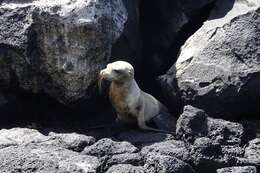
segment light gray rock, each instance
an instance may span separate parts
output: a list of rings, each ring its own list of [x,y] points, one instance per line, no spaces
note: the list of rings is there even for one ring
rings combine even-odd
[[[260,138],[256,138],[256,139],[249,141],[249,145],[245,148],[244,158],[242,162],[245,163],[252,165],[255,165],[257,168],[259,172],[260,170]]]
[[[81,98],[91,98],[95,92],[95,87],[99,70],[108,62],[111,52],[112,45],[120,36],[123,31],[125,23],[127,19],[127,12],[121,0],[109,1],[102,0],[94,1],[96,0],[84,1],[80,0],[48,1],[43,0],[35,1],[23,1],[23,2],[4,0],[0,8],[0,79],[6,88],[11,86],[29,91],[35,93],[42,91],[55,98],[62,103],[69,104]]]
[[[151,153],[147,158],[145,161],[145,163],[144,167],[146,171],[146,172],[153,173],[158,173],[156,172],[165,173],[171,172],[178,173],[192,173],[194,172],[191,166],[188,164],[174,157],[163,155],[161,155],[157,153]]]
[[[78,153],[67,150],[62,148],[49,146],[48,147],[44,146],[40,146],[33,144],[32,145],[22,146],[11,146],[0,150],[0,172],[6,173],[9,172],[21,172],[28,173],[37,172],[42,173],[47,172],[51,173],[64,172],[70,172],[74,173],[83,172],[85,173],[90,172],[97,172],[99,168],[100,164],[99,160],[95,157],[91,156],[81,155]]]
[[[121,142],[114,141],[111,139],[107,138],[103,138],[92,145],[88,147],[86,147],[82,153],[88,155],[96,156],[100,157],[104,156],[120,154],[127,153],[136,153],[138,150],[138,148],[137,148],[130,143],[125,141]]]
[[[146,171],[143,167],[139,166],[134,166],[130,164],[117,164],[119,165],[115,165],[110,168],[109,169],[106,173],[145,173]]]
[[[241,167],[231,167],[219,169],[218,168],[217,173],[257,173],[256,167],[252,166],[245,166]]]
[[[162,89],[172,102],[181,100],[185,105],[188,104],[204,109],[210,115],[225,118],[237,118],[242,115],[259,114],[260,112],[259,102],[260,94],[260,79],[259,53],[260,21],[260,1],[248,0],[243,1],[237,0],[218,0],[208,19],[198,31],[190,37],[182,47],[177,61],[166,74],[160,77],[160,81]]]
[[[146,146],[142,148],[141,153],[144,157],[146,160],[148,156],[148,155],[152,153],[154,153],[154,155],[158,154],[159,155],[164,155],[174,157],[184,161],[184,162],[188,162],[190,160],[190,156],[189,145],[182,141],[172,140],[168,141],[162,142],[151,144],[153,145]]]
[[[37,131],[37,130],[25,128],[14,128],[12,129],[4,129],[0,130],[0,148],[5,148],[5,147],[21,145],[26,145],[30,143],[37,143],[46,141],[50,138],[46,136]]]
[[[96,139],[95,138],[91,136],[87,136],[75,133],[58,133],[50,132],[48,136],[52,137],[52,140],[59,144],[57,145],[63,146],[63,147],[73,151],[80,152],[87,146],[89,146],[95,143],[96,141]]]
[[[75,151],[84,145],[89,145],[95,141],[94,137],[89,137],[81,135],[75,133],[67,134],[56,134],[52,133],[48,136],[46,136],[34,129],[22,128],[14,128],[12,129],[4,129],[0,130],[0,172],[6,173],[13,172],[22,172],[29,173],[34,172],[41,173],[48,172],[52,173],[65,172],[98,172],[101,167],[101,162],[97,157],[84,155],[78,152],[73,152]]]
[[[242,125],[238,123],[231,122],[220,119],[216,119],[208,117],[208,115],[202,110],[188,105],[184,107],[184,110],[182,114],[179,118],[177,122],[176,129],[176,135],[181,139],[192,142],[197,138],[200,137],[207,137],[209,138],[216,143],[218,143],[222,145],[241,145],[244,137],[244,129]]]

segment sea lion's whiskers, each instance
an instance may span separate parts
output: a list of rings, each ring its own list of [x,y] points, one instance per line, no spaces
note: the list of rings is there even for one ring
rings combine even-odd
[[[99,94],[103,93],[102,92],[102,83],[104,78],[103,75],[99,75],[98,82],[98,86]]]

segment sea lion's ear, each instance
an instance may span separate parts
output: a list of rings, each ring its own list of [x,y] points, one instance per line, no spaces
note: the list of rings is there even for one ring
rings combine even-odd
[[[134,75],[134,71],[132,70],[130,70],[128,71],[131,77],[135,76]]]

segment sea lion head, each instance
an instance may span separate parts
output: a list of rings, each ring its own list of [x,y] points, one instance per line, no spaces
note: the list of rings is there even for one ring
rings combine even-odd
[[[117,62],[109,63],[106,67],[106,68],[101,70],[100,73],[100,80],[101,82],[104,78],[105,79],[109,81],[114,81],[119,83],[123,83],[132,80],[134,77],[134,70],[133,66],[129,63],[124,61],[115,61]]]

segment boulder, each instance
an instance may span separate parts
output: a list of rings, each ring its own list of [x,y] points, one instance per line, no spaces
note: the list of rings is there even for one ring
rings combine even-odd
[[[24,146],[11,146],[0,150],[0,172],[42,172],[40,173],[48,172],[52,173],[53,172],[69,172],[73,173],[84,172],[97,172],[100,166],[100,163],[97,157],[91,156],[81,155],[75,152],[65,149],[57,147],[51,146],[39,146],[35,144]]]
[[[160,84],[164,93],[173,104],[180,101],[185,105],[188,104],[204,109],[210,115],[227,119],[238,118],[243,115],[245,116],[256,115],[260,113],[259,101],[260,95],[260,69],[259,62],[260,64],[259,53],[260,49],[259,44],[260,30],[258,26],[260,25],[260,1],[248,0],[243,1],[237,0],[217,0],[215,6],[207,20],[198,31],[191,36],[182,47],[177,61],[164,76],[159,77]]]
[[[186,141],[193,142],[196,138],[203,137],[207,137],[211,139],[213,141],[222,145],[237,145],[237,146],[242,144],[244,137],[244,129],[242,125],[238,123],[231,122],[220,119],[217,119],[211,118],[202,110],[188,105],[184,107],[184,110],[177,122],[176,129],[176,133],[177,137]]]
[[[44,92],[64,104],[69,104],[83,98],[90,98],[94,95],[96,87],[97,75],[99,71],[108,61],[111,53],[112,45],[120,36],[123,31],[125,23],[127,19],[127,12],[121,0],[110,1],[98,0],[83,1],[79,0],[50,1],[40,0],[23,1],[3,0],[0,9],[0,77],[1,89],[6,88],[22,89],[34,93]]]
[[[36,143],[43,142],[49,139],[48,137],[42,134],[36,130],[32,129],[24,128],[15,128],[11,129],[4,129],[0,130],[0,149],[3,148],[11,146],[24,145],[32,143]]]
[[[36,172],[42,173],[47,172],[76,172],[74,173],[83,172],[98,172],[101,167],[101,161],[97,157],[84,155],[78,152],[71,151],[77,149],[81,147],[84,142],[77,142],[77,138],[81,137],[83,141],[87,139],[87,136],[71,133],[73,134],[59,134],[47,136],[34,129],[24,128],[14,128],[12,129],[2,129],[0,132],[0,172],[29,172],[27,173]]]

